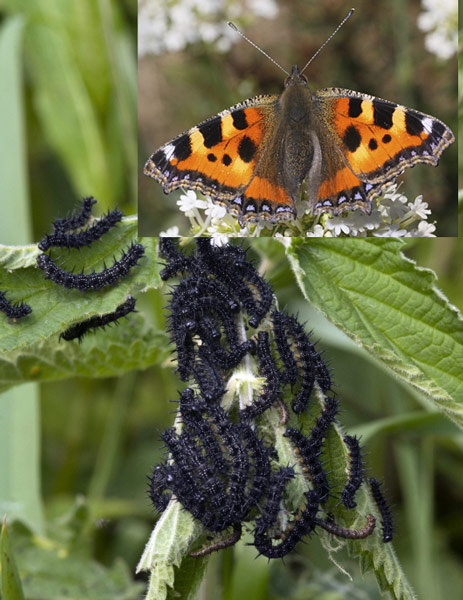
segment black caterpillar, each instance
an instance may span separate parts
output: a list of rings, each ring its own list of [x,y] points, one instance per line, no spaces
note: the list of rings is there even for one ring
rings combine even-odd
[[[86,224],[90,218],[93,206],[98,202],[92,197],[87,197],[83,199],[81,208],[79,213],[74,214],[70,217],[56,219],[53,223],[54,232],[63,232],[78,229]]]
[[[364,470],[361,450],[358,439],[354,436],[345,436],[344,441],[349,451],[349,471],[348,480],[341,494],[341,500],[346,508],[351,509],[356,506],[355,495],[360,487],[363,480]]]
[[[80,343],[84,335],[99,328],[103,328],[107,325],[117,322],[121,318],[134,311],[135,310],[136,299],[129,295],[124,302],[117,307],[114,312],[94,316],[73,325],[59,335],[59,339],[67,341],[78,339]]]
[[[89,246],[94,242],[98,240],[120,221],[123,217],[123,213],[117,210],[113,210],[101,218],[93,225],[78,232],[68,233],[68,230],[61,227],[55,228],[54,233],[46,235],[38,244],[39,249],[45,252],[53,247],[61,247],[78,249],[85,246]]]
[[[68,289],[77,289],[82,291],[95,290],[99,290],[103,288],[116,283],[122,278],[128,275],[132,267],[136,266],[144,253],[144,248],[141,244],[133,243],[122,253],[122,257],[118,260],[114,260],[112,267],[105,268],[101,271],[87,274],[82,273],[76,274],[61,269],[48,254],[40,254],[37,258],[37,266],[44,271],[46,278]]]
[[[6,297],[5,292],[0,291],[0,311],[6,315],[8,319],[15,320],[22,318],[33,312],[30,306],[24,302],[12,304]]]
[[[179,376],[185,381],[191,382],[197,389],[188,388],[180,394],[178,429],[170,428],[162,435],[168,454],[165,463],[155,467],[150,480],[150,498],[159,511],[165,510],[173,495],[209,532],[218,536],[213,543],[192,553],[198,557],[234,544],[240,538],[243,525],[254,522],[254,544],[259,553],[269,558],[280,558],[292,551],[300,540],[314,532],[317,527],[343,538],[360,539],[372,534],[375,528],[375,517],[367,514],[365,527],[349,529],[337,523],[331,515],[323,516],[324,506],[335,494],[322,458],[327,437],[334,426],[340,404],[332,394],[333,381],[326,363],[296,318],[277,310],[270,313],[273,303],[273,291],[247,259],[246,251],[238,246],[214,247],[208,238],[197,238],[195,251],[188,255],[182,253],[173,238],[161,238],[158,249],[167,262],[160,274],[163,280],[180,274],[181,281],[171,288],[168,321],[170,334],[176,350]],[[288,510],[290,483],[301,476],[295,465],[281,465],[277,452],[269,448],[273,442],[262,439],[256,419],[274,406],[282,411],[281,426],[290,418],[283,397],[292,396],[291,408],[295,415],[304,414],[316,389],[323,394],[322,409],[308,434],[294,427],[287,427],[284,435],[290,440],[305,477],[304,505],[297,510]],[[236,411],[227,412],[220,406],[232,371],[251,355],[264,385],[251,404]],[[363,462],[357,437],[345,436],[344,441],[348,450],[348,479],[341,493],[341,500],[347,509],[355,507],[355,496],[363,480]],[[387,510],[378,502],[383,514],[383,540],[388,539]],[[261,328],[255,335],[249,330]]]
[[[83,200],[80,212],[68,218],[56,219],[53,224],[54,232],[45,236],[37,246],[44,252],[37,257],[37,266],[44,271],[46,278],[51,280],[55,283],[69,289],[77,289],[82,291],[99,290],[116,283],[122,278],[128,275],[132,267],[136,266],[144,253],[144,247],[138,243],[132,243],[122,254],[121,258],[115,259],[111,267],[104,267],[101,271],[89,273],[75,273],[64,270],[45,252],[54,247],[64,247],[70,249],[79,249],[85,246],[89,246],[103,236],[122,219],[123,214],[117,210],[111,211],[88,228],[76,231],[87,224],[91,216],[92,207],[97,201],[92,197],[88,197]]]
[[[379,481],[370,477],[369,482],[371,491],[376,504],[381,515],[382,523],[382,538],[384,543],[392,542],[394,529],[391,511],[383,494],[381,489],[381,485]]]

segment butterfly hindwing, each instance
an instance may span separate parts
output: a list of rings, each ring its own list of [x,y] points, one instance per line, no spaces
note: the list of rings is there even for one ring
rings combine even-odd
[[[407,168],[419,163],[437,165],[442,152],[454,141],[454,136],[448,127],[436,118],[389,101],[345,89],[331,88],[317,91],[314,98],[316,109],[326,127],[323,136],[342,153],[344,164],[332,160],[327,162],[332,166],[339,165],[323,178],[319,189],[314,212],[332,212],[336,214],[348,207],[363,206],[364,210],[369,211],[372,199],[378,196],[386,185],[391,182]]]

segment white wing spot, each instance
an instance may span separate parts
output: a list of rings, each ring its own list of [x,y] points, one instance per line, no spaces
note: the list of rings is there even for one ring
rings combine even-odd
[[[424,129],[429,133],[432,131],[434,120],[428,117],[426,117],[422,119],[422,124]]]
[[[175,146],[172,144],[166,144],[168,145],[164,146],[163,151],[166,159],[169,160],[174,155],[175,151]]]

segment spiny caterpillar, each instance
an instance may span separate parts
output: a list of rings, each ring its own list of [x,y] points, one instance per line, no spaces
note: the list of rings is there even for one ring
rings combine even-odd
[[[92,208],[97,202],[93,197],[85,197],[82,202],[81,210],[76,214],[71,215],[71,217],[61,218],[55,220],[52,225],[55,232],[63,232],[77,229],[84,226],[87,223],[91,216]]]
[[[392,542],[394,529],[391,511],[383,494],[381,488],[381,483],[377,480],[370,477],[369,482],[371,491],[376,504],[381,515],[382,523],[382,531],[383,533],[382,538],[384,543]]]
[[[37,266],[44,271],[46,278],[51,280],[55,283],[69,289],[77,289],[81,291],[98,290],[116,283],[122,278],[128,275],[132,267],[136,266],[144,253],[144,247],[138,243],[132,243],[122,254],[121,258],[115,259],[112,267],[104,267],[101,271],[89,273],[76,273],[62,269],[50,255],[46,253],[52,247],[62,247],[70,249],[79,249],[85,246],[89,246],[104,235],[122,219],[122,213],[117,210],[111,211],[88,228],[76,232],[90,220],[92,208],[96,201],[92,196],[83,200],[80,212],[68,218],[56,219],[53,224],[54,232],[45,236],[37,246],[44,252],[37,257]]]
[[[160,254],[168,261],[160,275],[165,280],[181,274],[180,282],[171,288],[168,320],[170,334],[176,350],[179,376],[194,385],[180,393],[178,427],[167,429],[162,436],[168,453],[164,464],[155,467],[150,482],[150,496],[155,507],[162,512],[173,497],[217,539],[210,544],[191,553],[195,558],[232,545],[240,538],[243,525],[251,529],[257,551],[268,558],[280,558],[292,551],[300,540],[320,527],[341,538],[360,540],[372,534],[375,528],[375,517],[366,514],[366,525],[355,529],[344,527],[327,514],[328,505],[339,493],[346,508],[354,508],[356,493],[363,479],[363,466],[357,437],[345,436],[347,481],[342,491],[336,489],[322,458],[329,433],[336,430],[339,401],[333,396],[330,370],[297,319],[275,309],[270,315],[274,299],[272,289],[247,259],[245,250],[238,246],[214,247],[208,238],[197,238],[195,251],[188,255],[183,254],[171,238],[160,238]],[[305,431],[292,426],[280,431],[288,440],[287,445],[301,464],[302,470],[283,460],[275,449],[276,435],[265,420],[265,415],[275,407],[284,414],[276,426],[280,427],[306,413],[311,395],[316,393],[322,409],[314,402],[310,412],[318,411]],[[222,405],[233,370],[244,362],[263,383],[250,397],[250,405],[232,406],[227,412]],[[298,486],[305,502],[295,510],[294,485]],[[292,416],[284,403],[288,398],[291,402]]]
[[[31,307],[24,302],[12,304],[6,297],[5,292],[0,291],[0,311],[6,315],[8,319],[15,320],[22,318],[26,316],[32,312]]]
[[[76,274],[61,269],[48,254],[40,254],[37,258],[37,266],[44,271],[46,278],[68,289],[77,289],[82,291],[95,290],[100,290],[108,286],[116,283],[122,278],[128,275],[132,267],[136,266],[144,253],[144,248],[141,244],[133,243],[122,253],[122,257],[118,260],[115,260],[111,267],[105,268],[101,271],[87,274],[82,273]]]
[[[94,242],[98,240],[120,221],[124,214],[118,210],[114,210],[109,212],[101,218],[93,225],[77,232],[69,233],[61,228],[55,228],[54,233],[46,235],[38,244],[39,249],[45,252],[53,247],[59,247],[79,249],[85,246],[89,246]]]
[[[341,500],[346,508],[351,509],[355,507],[356,503],[354,499],[357,491],[360,487],[363,480],[364,469],[362,459],[361,449],[359,444],[359,440],[354,436],[344,436],[344,441],[349,451],[349,455],[348,480],[341,494]]]
[[[99,328],[103,328],[107,325],[117,322],[120,318],[124,317],[131,312],[135,311],[135,306],[136,300],[132,296],[128,295],[125,301],[116,308],[114,312],[94,316],[70,326],[67,330],[60,334],[59,338],[68,341],[78,339],[80,343],[84,335]]]

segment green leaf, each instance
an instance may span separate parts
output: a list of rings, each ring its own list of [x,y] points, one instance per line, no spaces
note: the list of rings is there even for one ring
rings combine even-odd
[[[395,374],[400,379],[431,398],[438,408],[463,428],[463,321],[461,315],[436,287],[436,276],[432,271],[418,267],[402,254],[403,242],[385,239],[305,240],[293,238],[286,250],[299,285],[305,296],[330,320]]]
[[[332,513],[338,523],[350,528],[364,527],[366,514],[375,514],[377,521],[376,531],[368,538],[351,542],[338,541],[338,547],[347,546],[350,554],[360,559],[362,571],[373,570],[381,590],[389,591],[395,600],[414,600],[415,596],[397,560],[391,544],[384,544],[381,537],[380,516],[366,484],[362,485],[356,496],[357,508],[347,511],[339,502],[339,496],[346,482],[346,467],[349,451],[344,442],[342,428],[336,424],[329,430],[322,453],[321,460],[329,476],[332,493],[324,508],[327,513]],[[187,556],[195,542],[204,531],[201,525],[173,499],[158,521],[138,566],[138,570],[151,570],[150,586],[147,598],[151,600],[163,600],[168,597],[168,587],[177,590],[177,574],[174,566],[184,568],[184,561],[192,560]],[[280,466],[292,465],[298,475],[287,488],[288,497],[284,507],[297,511],[304,503],[303,494],[311,487],[298,460],[298,454],[285,436],[286,426],[281,424],[279,410],[273,406],[259,418],[258,427],[271,447],[277,449]],[[303,430],[307,434],[311,431],[320,412],[315,409],[315,400],[310,411],[303,416]],[[332,551],[326,531],[317,530],[328,553]],[[316,397],[320,406],[324,403],[324,395],[317,389]]]
[[[166,334],[147,327],[143,317],[135,316],[123,321],[118,327],[113,327],[86,337],[80,345],[77,341],[56,343],[58,339],[32,345],[13,353],[0,354],[0,392],[25,381],[49,381],[78,376],[83,377],[109,377],[118,376],[134,369],[143,369],[167,359],[169,352],[169,340]]]
[[[330,475],[330,482],[333,486],[334,491],[325,508],[328,513],[332,512],[338,522],[352,529],[364,526],[366,514],[373,514],[376,519],[376,527],[373,534],[362,540],[350,541],[341,541],[337,539],[336,550],[346,545],[350,555],[359,559],[362,572],[373,571],[376,577],[378,584],[382,591],[388,591],[395,600],[414,600],[416,597],[406,577],[396,556],[391,543],[383,544],[380,524],[381,517],[365,482],[361,486],[356,495],[357,508],[351,510],[347,510],[339,504],[337,499],[346,482],[346,466],[348,462],[349,452],[343,440],[343,432],[341,426],[337,425],[328,434],[323,452],[323,463]],[[320,532],[322,543],[331,555],[330,535],[324,531]],[[309,429],[313,427],[312,422]]]
[[[1,576],[1,596],[6,600],[24,600],[24,596],[18,571],[12,550],[9,541],[6,522],[5,518],[2,525],[0,540],[0,554]]]
[[[77,522],[88,515],[82,505],[77,505],[70,516],[63,515],[54,525],[58,533],[56,537],[41,537],[33,535],[28,529],[18,522],[13,524],[11,537],[23,581],[25,597],[37,600],[73,600],[80,598],[87,600],[136,600],[143,589],[143,584],[133,582],[131,574],[127,566],[122,560],[117,560],[111,567],[105,567],[91,558],[91,544],[90,539],[79,535],[83,524]],[[87,529],[89,524],[87,517]],[[10,597],[6,594],[5,599]]]
[[[401,434],[409,431],[422,436],[450,436],[455,435],[459,437],[460,433],[453,423],[446,419],[442,413],[436,412],[413,411],[394,416],[381,419],[377,419],[352,428],[351,431],[362,438],[363,443],[368,442],[371,438],[380,433],[397,434]]]
[[[362,573],[373,571],[379,586],[382,592],[389,592],[392,598],[396,600],[415,600],[416,596],[405,575],[397,558],[392,544],[384,544],[381,539],[380,531],[380,517],[372,506],[372,501],[368,498],[363,505],[364,509],[369,513],[376,515],[377,525],[375,534],[360,542],[352,541],[346,542],[349,555],[359,560],[360,568]],[[360,521],[353,525],[361,525]],[[361,493],[357,498],[361,499]]]
[[[41,381],[76,376],[104,377],[118,375],[135,368],[144,368],[165,358],[168,350],[167,334],[153,331],[141,314],[129,315],[120,325],[86,337],[81,345],[76,341],[59,343],[59,335],[73,324],[95,315],[112,312],[131,293],[137,293],[157,288],[160,284],[155,238],[142,239],[145,253],[138,265],[131,270],[130,275],[119,281],[117,285],[98,291],[68,290],[47,279],[32,259],[37,253],[37,249],[0,247],[0,264],[8,266],[8,270],[2,266],[0,272],[2,288],[8,290],[8,298],[15,302],[26,301],[32,308],[32,313],[17,322],[11,322],[4,318],[0,320],[0,389],[5,389],[12,385],[26,381]],[[58,252],[64,258],[68,269],[91,271],[101,269],[104,261],[109,264],[131,243],[136,235],[137,222],[135,218],[127,218],[90,248]]]
[[[182,561],[181,568],[175,570],[175,585],[173,589],[168,588],[167,592],[167,600],[172,600],[181,598],[181,600],[200,600],[199,593],[201,583],[204,578],[207,566],[209,561],[205,558],[195,558],[188,556]]]
[[[145,570],[151,571],[149,585],[146,600],[164,600],[168,598],[169,588],[178,592],[179,588],[183,588],[182,598],[194,598],[194,594],[202,579],[209,558],[194,559],[187,556],[193,542],[198,538],[202,530],[202,526],[194,520],[190,513],[184,510],[177,501],[172,500],[157,522],[138,565],[137,572]],[[178,581],[175,567],[181,567],[182,573]],[[184,568],[190,573],[190,578],[185,579]]]
[[[363,571],[373,570],[379,585],[383,591],[389,591],[395,600],[413,600],[415,596],[399,563],[393,549],[392,544],[386,544],[382,542],[380,523],[381,519],[368,487],[364,481],[356,495],[357,507],[351,510],[346,510],[339,502],[338,498],[346,482],[346,465],[349,459],[349,451],[344,442],[342,428],[336,424],[328,433],[324,446],[322,457],[322,462],[329,475],[329,480],[332,487],[332,493],[324,508],[326,512],[334,515],[337,522],[352,529],[364,526],[366,514],[373,514],[376,518],[377,525],[373,534],[362,540],[350,541],[337,541],[338,548],[347,545],[348,550],[351,555],[360,559],[361,567]],[[311,431],[315,422],[315,417],[304,414],[304,427],[307,432]],[[331,554],[330,536],[324,531],[317,530],[321,536],[322,543]],[[319,402],[323,403],[323,396],[319,391],[317,394]],[[297,454],[293,453],[292,465],[297,461]],[[299,482],[305,480],[300,476]]]
[[[36,244],[25,246],[9,246],[0,244],[0,269],[10,272],[19,269],[35,266],[37,257],[41,253]]]

